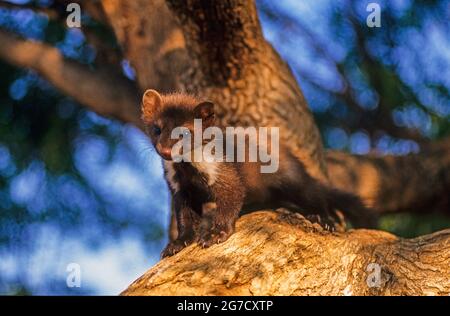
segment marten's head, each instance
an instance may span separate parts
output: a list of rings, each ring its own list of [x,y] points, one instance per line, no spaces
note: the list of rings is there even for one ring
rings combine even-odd
[[[178,127],[182,127],[185,132],[190,134],[193,143],[194,135],[194,119],[202,119],[202,132],[208,127],[214,125],[214,103],[207,101],[202,101],[188,94],[177,93],[164,95],[159,94],[157,91],[149,89],[144,93],[142,101],[142,119],[145,125],[146,131],[150,137],[157,152],[164,159],[171,160],[172,147],[184,136],[179,136],[179,138],[172,139],[172,132]]]

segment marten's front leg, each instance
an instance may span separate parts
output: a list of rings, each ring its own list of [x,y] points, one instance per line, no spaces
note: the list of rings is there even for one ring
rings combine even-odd
[[[238,186],[232,190],[218,190],[213,201],[204,203],[202,207],[202,217],[200,225],[199,240],[198,242],[201,247],[206,247],[226,241],[234,232],[235,228],[235,224],[243,204],[243,196],[242,187]]]
[[[178,235],[177,239],[170,242],[162,252],[161,255],[162,258],[173,255],[177,253],[187,246],[191,244],[195,241],[197,236],[196,231],[200,221],[199,215],[192,209],[180,195],[176,193],[173,197],[174,207],[177,223]]]

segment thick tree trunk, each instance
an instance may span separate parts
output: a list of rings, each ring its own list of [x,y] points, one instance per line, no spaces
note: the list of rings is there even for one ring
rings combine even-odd
[[[345,233],[330,233],[304,219],[301,215],[281,210],[275,212],[263,211],[245,215],[237,222],[237,232],[226,242],[203,250],[195,243],[176,255],[163,260],[149,270],[125,290],[121,295],[450,295],[450,229],[413,239],[402,239],[385,232],[369,230],[352,230]]]
[[[433,212],[444,212],[450,216],[450,136],[425,148],[419,153],[402,156],[384,156],[370,155],[358,156],[336,151],[327,152],[327,163],[330,181],[337,188],[357,194],[376,210],[381,213],[403,212],[429,214]]]

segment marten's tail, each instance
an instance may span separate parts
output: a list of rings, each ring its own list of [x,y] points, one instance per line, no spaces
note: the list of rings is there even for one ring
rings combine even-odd
[[[376,228],[378,223],[378,217],[375,212],[375,211],[370,208],[365,206],[360,198],[356,195],[332,188],[328,188],[328,201],[329,205],[338,210],[342,212],[350,221],[354,227],[363,228]]]

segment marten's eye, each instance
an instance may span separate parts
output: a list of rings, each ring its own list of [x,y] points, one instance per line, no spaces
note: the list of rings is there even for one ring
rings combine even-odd
[[[183,131],[183,135],[186,136],[190,136],[191,133],[189,129],[187,129]]]
[[[154,134],[158,136],[161,134],[161,128],[159,126],[155,125],[153,125],[152,129]]]

